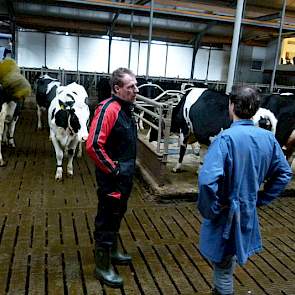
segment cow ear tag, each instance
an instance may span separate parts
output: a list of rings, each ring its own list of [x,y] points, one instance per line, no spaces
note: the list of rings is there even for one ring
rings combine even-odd
[[[65,106],[63,102],[60,100],[59,99],[59,103],[61,110],[65,110]]]

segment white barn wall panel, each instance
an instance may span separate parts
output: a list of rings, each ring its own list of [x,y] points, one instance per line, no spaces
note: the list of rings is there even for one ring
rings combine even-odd
[[[79,37],[79,58],[78,65],[80,71],[97,72],[102,73],[107,73],[108,67],[108,51],[109,41],[106,39],[89,38],[85,37]]]
[[[147,58],[148,44],[146,43],[140,42],[139,49],[139,55],[138,68],[137,75],[146,75]]]
[[[193,48],[168,45],[168,50],[167,64],[166,73],[167,78],[168,77],[183,78],[190,78],[192,59],[193,52]]]
[[[47,63],[47,67],[51,69],[58,69],[60,68],[65,70],[69,70],[76,71],[77,69],[77,64],[78,42],[78,37],[72,36],[59,35],[51,34],[47,34],[46,49]]]
[[[209,49],[205,48],[199,48],[196,55],[195,60],[195,65],[193,77],[194,79],[205,80],[206,78],[208,65],[209,53]]]
[[[25,67],[32,67],[39,68],[46,65],[49,69],[60,69],[76,71],[78,66],[80,71],[107,73],[108,61],[108,49],[109,43],[108,39],[100,38],[80,37],[70,36],[55,34],[46,34],[46,50],[45,47],[45,34],[38,32],[18,32],[18,40],[17,57],[19,65]],[[170,45],[153,42],[151,46],[150,56],[149,75],[154,76],[174,78],[190,78],[192,61],[193,48],[180,45]],[[197,53],[195,63],[194,78],[200,80],[223,81],[227,80],[228,69],[230,53],[230,49],[224,48],[223,50],[211,48],[200,48]],[[132,44],[130,67],[133,72],[138,75],[146,75],[148,42],[133,41]],[[110,67],[110,72],[119,67],[128,67],[129,51],[130,43],[128,39],[124,40],[114,39],[112,41]],[[273,67],[273,58],[275,46],[275,41],[266,48],[254,48],[250,47],[246,55],[251,59],[265,59],[265,68],[269,66]],[[245,64],[245,59],[241,49],[241,66],[240,71],[244,72],[245,68],[250,66]],[[254,75],[246,75],[249,77],[254,77]],[[238,75],[241,79],[243,75]]]
[[[128,41],[118,40],[113,40],[115,39],[112,40],[111,51],[110,68],[110,72],[112,72],[116,69],[120,67],[128,67],[129,47],[129,43]]]
[[[138,68],[139,49],[139,42],[134,42],[133,40],[131,47],[130,65],[130,69],[131,69],[133,73],[137,74]],[[129,51],[128,54],[129,56]]]
[[[227,79],[229,64],[230,55],[230,51],[224,50],[219,50],[211,49],[209,65],[208,74],[208,80],[217,81],[226,81]]]
[[[45,65],[45,34],[36,32],[26,32],[18,31],[17,55],[16,59],[19,66],[24,67],[40,68]]]
[[[166,56],[167,52],[167,45],[165,44],[151,44],[150,56],[149,75],[152,76],[157,76],[164,77],[165,75]]]

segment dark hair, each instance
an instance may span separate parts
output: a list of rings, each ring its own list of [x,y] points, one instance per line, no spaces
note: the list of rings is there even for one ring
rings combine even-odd
[[[114,86],[117,85],[120,87],[124,86],[123,85],[123,79],[126,74],[131,76],[135,76],[133,72],[130,70],[126,68],[117,68],[112,74],[110,80],[110,84],[112,91],[115,91]]]
[[[242,119],[249,119],[253,117],[257,111],[260,105],[260,98],[257,90],[254,88],[247,86],[241,86],[243,87],[238,87],[230,96],[230,101],[234,104],[234,108],[233,110],[236,116]]]

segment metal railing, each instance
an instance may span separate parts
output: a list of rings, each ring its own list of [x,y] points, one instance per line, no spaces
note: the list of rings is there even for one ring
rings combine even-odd
[[[138,94],[137,96],[137,100],[135,104],[135,109],[139,110],[139,113],[136,112],[134,113],[138,121],[141,120],[147,124],[151,128],[155,129],[157,132],[157,144],[156,149],[156,153],[163,156],[163,162],[167,162],[168,150],[169,138],[170,132],[172,111],[173,107],[173,103],[168,101],[166,102],[159,102],[154,99],[147,98],[143,96]],[[142,116],[141,111],[147,114],[151,117],[150,121]],[[164,143],[164,148],[165,149],[161,150],[162,135],[164,135],[163,139]]]

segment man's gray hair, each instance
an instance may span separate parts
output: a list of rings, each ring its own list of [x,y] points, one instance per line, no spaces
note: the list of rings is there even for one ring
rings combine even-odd
[[[126,74],[135,77],[135,75],[131,70],[126,68],[121,67],[117,69],[112,73],[110,80],[110,84],[112,91],[116,91],[114,89],[115,85],[119,85],[117,86],[121,87],[123,86],[123,79]]]

